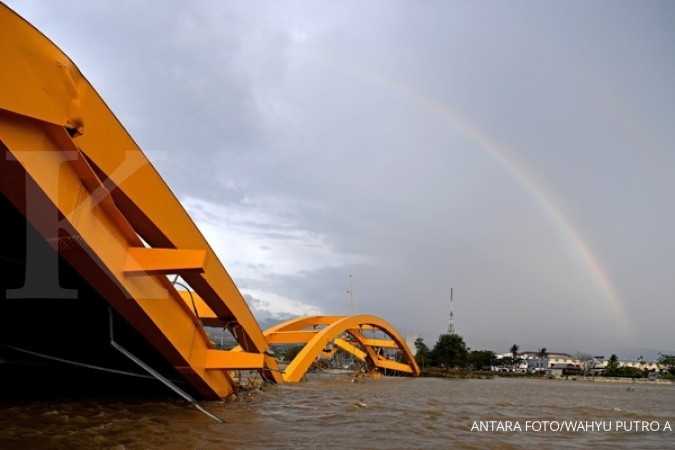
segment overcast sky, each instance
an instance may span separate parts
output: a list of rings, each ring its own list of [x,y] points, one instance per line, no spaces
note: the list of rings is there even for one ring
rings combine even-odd
[[[675,6],[672,1],[422,1],[83,1],[11,1],[5,2],[41,30],[69,55],[151,159],[216,251],[260,320],[310,314],[348,314],[352,311],[379,315],[405,334],[418,334],[431,346],[447,329],[453,288],[455,327],[471,348],[505,351],[514,343],[525,349],[604,354],[630,347],[675,351]]]

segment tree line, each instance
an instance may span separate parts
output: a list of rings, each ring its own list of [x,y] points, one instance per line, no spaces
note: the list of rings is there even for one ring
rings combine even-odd
[[[510,348],[510,355],[501,357],[498,363],[495,352],[487,350],[471,350],[464,341],[463,337],[455,333],[441,334],[433,347],[429,348],[420,336],[415,340],[414,345],[416,351],[415,360],[421,368],[433,368],[479,370],[489,370],[494,366],[518,366],[522,361],[518,354],[519,346],[515,344]],[[612,354],[603,371],[603,376],[618,377],[631,377],[648,376],[648,371],[621,365],[616,355]],[[675,378],[675,355],[665,354],[660,354],[658,365],[664,369],[661,375],[665,378]],[[581,369],[584,375],[590,375],[598,362],[593,356],[579,353],[578,358],[582,365]],[[538,350],[538,357],[542,360],[548,357],[548,353],[545,347]]]
[[[487,350],[472,350],[467,347],[463,337],[455,333],[441,334],[431,350],[426,344],[420,336],[415,340],[414,345],[416,351],[415,358],[417,363],[423,368],[435,367],[449,369],[459,368],[460,369],[479,370],[488,369],[495,365],[497,358],[495,352]]]

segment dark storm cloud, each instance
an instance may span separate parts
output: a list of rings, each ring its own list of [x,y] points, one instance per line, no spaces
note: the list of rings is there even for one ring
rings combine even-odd
[[[670,3],[648,2],[421,2],[80,2],[75,0],[44,3],[9,2],[65,50],[100,92],[145,151],[166,152],[156,165],[197,222],[259,315],[350,312],[345,290],[351,273],[357,311],[379,314],[405,333],[418,333],[431,343],[447,328],[450,287],[455,289],[456,327],[473,348],[519,345],[553,350],[603,352],[614,346],[672,347],[669,318],[673,315],[675,211],[669,198],[675,189],[675,159],[671,151],[675,116],[674,8]]]

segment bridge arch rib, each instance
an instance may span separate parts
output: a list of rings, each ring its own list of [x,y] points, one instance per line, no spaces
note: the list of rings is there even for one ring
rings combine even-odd
[[[362,360],[368,362],[370,366],[379,369],[387,369],[413,376],[418,376],[420,371],[410,350],[395,328],[384,320],[374,315],[355,315],[351,316],[310,316],[293,319],[270,328],[263,333],[270,345],[278,344],[305,343],[304,347],[288,365],[284,372],[284,382],[299,382],[320,354],[325,354],[325,349],[330,342]],[[406,362],[402,363],[386,358],[379,350],[383,348],[400,350]],[[386,335],[386,339],[376,339],[370,336],[368,331],[381,331]],[[340,337],[346,335],[347,339]]]

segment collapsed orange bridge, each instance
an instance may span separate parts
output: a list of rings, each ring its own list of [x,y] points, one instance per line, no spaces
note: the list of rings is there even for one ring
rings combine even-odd
[[[256,371],[266,380],[277,383],[300,381],[317,358],[328,357],[339,348],[374,370],[416,377],[420,371],[406,343],[392,326],[375,315],[302,317],[262,331],[239,290],[178,200],[145,155],[70,59],[29,23],[0,2],[0,59],[0,150],[0,202],[4,232],[0,247],[2,281],[0,309],[0,371],[8,387],[14,379],[31,394],[68,384],[79,385],[89,377],[89,368],[110,368],[97,388],[103,393],[119,382],[120,374],[138,374],[138,365],[153,377],[147,383],[163,380],[166,384],[201,399],[222,399],[235,393],[235,373],[242,370]],[[230,351],[217,348],[209,338],[206,327],[221,327],[229,331],[240,345]],[[303,345],[295,358],[282,371],[271,347],[290,343]],[[76,368],[71,371],[56,369],[74,361]]]

